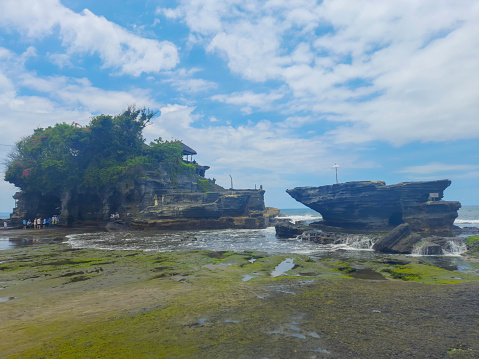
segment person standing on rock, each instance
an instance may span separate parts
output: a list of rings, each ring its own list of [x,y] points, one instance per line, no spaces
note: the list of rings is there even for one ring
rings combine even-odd
[[[27,229],[27,222],[25,218],[22,222],[23,224],[23,229]]]
[[[7,230],[8,228],[7,222],[5,220],[4,222],[4,230]]]

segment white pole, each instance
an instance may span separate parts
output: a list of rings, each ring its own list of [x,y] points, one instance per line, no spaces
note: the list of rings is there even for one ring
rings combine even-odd
[[[338,173],[337,175],[338,169],[340,166],[335,163],[335,165],[331,167],[335,169],[336,175],[336,184],[338,184]]]

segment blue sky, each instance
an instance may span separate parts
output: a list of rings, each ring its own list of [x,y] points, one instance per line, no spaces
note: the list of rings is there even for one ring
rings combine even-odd
[[[412,1],[216,0],[143,1],[83,0],[1,0],[0,9],[0,156],[5,158],[13,143],[37,128],[61,122],[86,124],[92,116],[102,113],[117,114],[131,104],[158,110],[154,123],[145,130],[145,138],[180,139],[198,152],[196,161],[212,167],[206,175],[228,188],[232,174],[235,188],[251,188],[261,185],[266,189],[266,205],[282,208],[301,207],[284,192],[298,186],[320,186],[335,182],[334,163],[339,164],[339,181],[382,180],[388,184],[419,180],[452,179],[452,185],[445,193],[446,200],[459,200],[465,205],[479,205],[479,16],[479,2],[434,0]],[[0,211],[10,211],[14,205],[12,196],[17,189],[5,182],[0,184]]]

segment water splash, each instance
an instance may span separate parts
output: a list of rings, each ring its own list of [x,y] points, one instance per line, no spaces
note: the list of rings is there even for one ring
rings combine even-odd
[[[327,244],[320,244],[324,247],[335,247],[338,249],[371,250],[375,242],[373,238],[367,235],[363,235],[349,234],[344,233],[333,235],[325,238]],[[304,232],[300,237],[303,241],[316,243],[317,244],[324,243],[323,240],[321,231],[312,231],[310,232]],[[319,234],[319,240],[317,239]]]
[[[448,246],[445,247],[447,248],[443,248],[443,251],[445,255],[458,256],[467,251],[467,247],[465,243],[462,239],[454,239],[456,240],[452,240],[448,241]]]
[[[421,256],[435,256],[439,255],[446,256],[459,256],[467,251],[467,246],[462,238],[453,238],[440,244],[438,244],[433,242],[425,241],[420,245],[413,249],[412,255]]]

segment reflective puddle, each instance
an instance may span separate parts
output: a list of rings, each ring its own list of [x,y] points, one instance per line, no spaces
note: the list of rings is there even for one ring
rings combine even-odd
[[[288,258],[276,266],[272,273],[271,272],[271,277],[276,277],[282,275],[286,272],[290,270],[294,267],[294,258]]]

